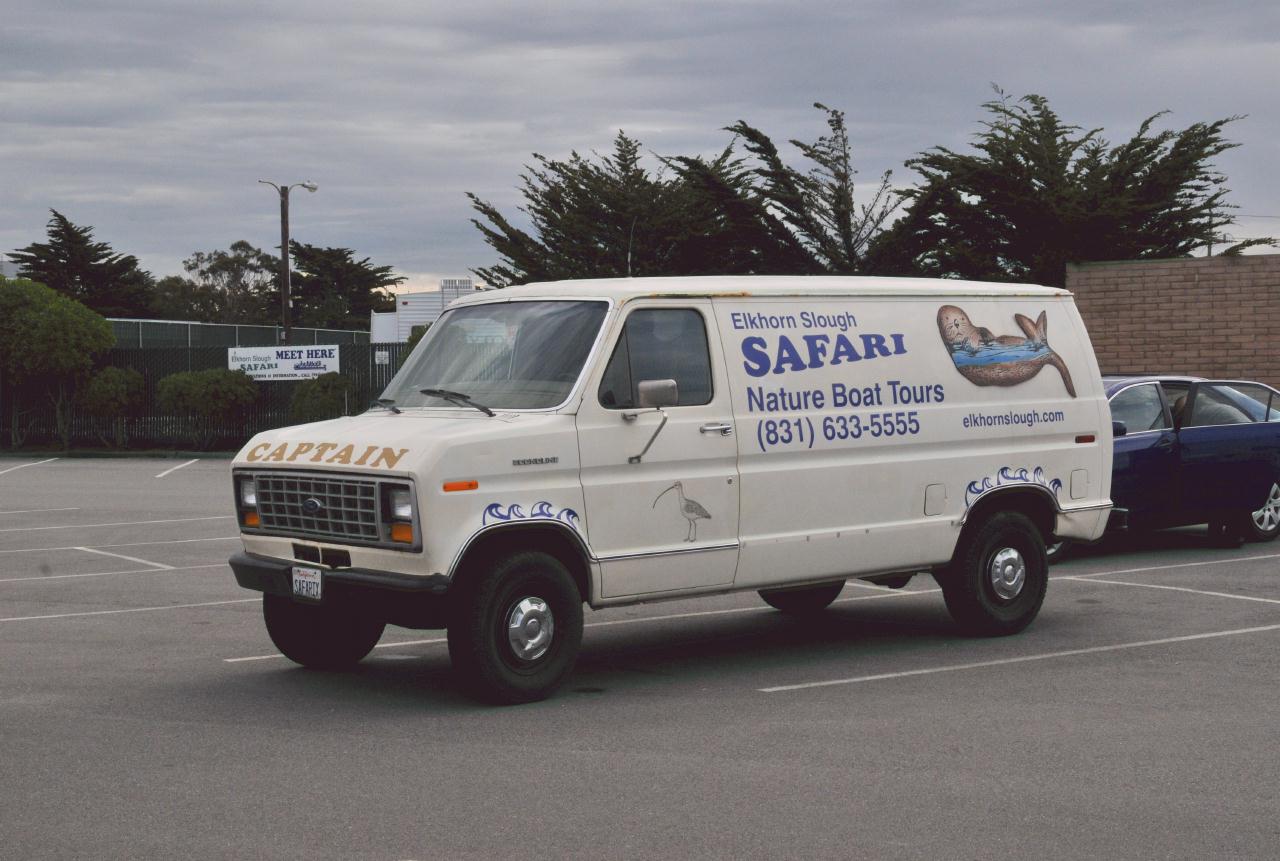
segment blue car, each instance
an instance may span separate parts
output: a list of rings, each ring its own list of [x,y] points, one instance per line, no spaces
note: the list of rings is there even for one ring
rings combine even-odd
[[[1280,392],[1260,383],[1155,375],[1151,376],[1107,376],[1103,378],[1113,420],[1114,440],[1112,529],[1152,529],[1208,523],[1211,535],[1228,543],[1241,539],[1270,542],[1280,534]]]

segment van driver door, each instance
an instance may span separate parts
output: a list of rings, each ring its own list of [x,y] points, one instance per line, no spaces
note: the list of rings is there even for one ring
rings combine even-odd
[[[577,417],[587,531],[592,550],[600,560],[603,574],[602,598],[611,598],[733,583],[738,557],[739,486],[732,409],[710,301],[685,300],[639,304],[627,310],[604,367],[594,374]],[[640,382],[674,379],[678,391],[675,403],[659,411],[640,407]]]

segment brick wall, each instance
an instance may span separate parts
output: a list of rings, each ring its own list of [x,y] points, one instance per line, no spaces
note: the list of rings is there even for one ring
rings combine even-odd
[[[1245,256],[1071,264],[1067,266],[1066,288],[1072,291],[1089,332],[1103,373],[1162,372],[1210,377],[1258,380],[1280,388],[1280,254]]]

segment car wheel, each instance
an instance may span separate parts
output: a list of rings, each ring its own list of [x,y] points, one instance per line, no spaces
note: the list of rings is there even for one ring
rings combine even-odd
[[[938,577],[948,610],[961,629],[970,634],[981,636],[998,636],[1016,633],[1026,628],[1039,612],[1046,593],[1048,576],[1044,545],[1040,532],[1026,516],[1015,512],[999,512],[967,534],[949,566]]]
[[[761,590],[757,593],[770,606],[786,614],[793,615],[807,615],[822,611],[834,601],[846,584],[842,581],[797,589],[781,589]]]
[[[1272,484],[1266,501],[1261,508],[1240,518],[1239,528],[1241,532],[1247,540],[1260,542],[1273,540],[1280,535],[1280,481]]]
[[[460,682],[469,693],[483,701],[501,704],[525,703],[545,698],[556,690],[575,665],[581,642],[583,625],[582,594],[564,565],[554,557],[540,552],[520,552],[500,559],[464,584],[456,598],[447,633],[449,653]]]
[[[361,613],[329,606],[304,604],[283,596],[263,594],[263,616],[269,636],[281,653],[298,664],[315,669],[339,669],[352,666],[368,655],[381,637],[386,625],[383,621]]]

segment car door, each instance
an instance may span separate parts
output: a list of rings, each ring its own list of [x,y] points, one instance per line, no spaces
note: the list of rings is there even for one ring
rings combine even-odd
[[[1263,505],[1277,474],[1277,454],[1280,450],[1280,425],[1272,419],[1278,399],[1272,390],[1260,384],[1228,381],[1201,381],[1193,384],[1188,394],[1186,413],[1179,429],[1181,476],[1185,507],[1204,515],[1219,512],[1254,511]]]
[[[593,378],[577,417],[588,536],[602,569],[602,597],[612,598],[732,584],[738,559],[738,469],[731,403],[710,301],[691,300],[674,303],[651,302],[628,309],[604,367]],[[641,381],[675,380],[678,402],[659,411],[639,407]]]
[[[1111,395],[1110,402],[1112,420],[1125,423],[1126,434],[1114,436],[1114,453],[1112,477],[1112,499],[1116,508],[1127,510],[1129,522],[1135,525],[1157,525],[1176,518],[1180,494],[1178,440],[1163,391],[1157,382],[1147,382],[1126,387]]]

